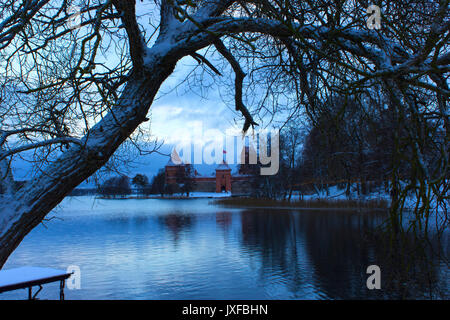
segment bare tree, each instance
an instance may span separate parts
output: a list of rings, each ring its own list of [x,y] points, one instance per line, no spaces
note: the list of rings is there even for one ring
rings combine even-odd
[[[424,124],[423,119],[428,116],[434,118],[434,126],[445,128],[445,143],[440,145],[442,155],[439,169],[433,174],[423,167],[420,135],[416,128],[410,128],[415,163],[420,177],[418,185],[411,185],[423,201],[419,215],[426,213],[429,190],[441,200],[445,198],[443,183],[448,176],[448,147],[449,129],[447,103],[449,91],[447,84],[450,56],[448,49],[449,23],[447,13],[448,1],[407,1],[401,2],[379,1],[385,11],[382,30],[368,30],[366,23],[366,3],[358,1],[276,1],[195,0],[191,1],[164,0],[156,1],[97,0],[91,1],[25,0],[21,2],[5,1],[0,4],[0,98],[0,163],[3,191],[0,212],[0,266],[33,228],[79,184],[103,166],[123,142],[131,136],[147,118],[148,111],[161,85],[173,72],[177,63],[184,57],[191,56],[215,73],[221,74],[206,57],[203,49],[214,49],[230,66],[235,75],[234,96],[235,109],[244,117],[244,130],[255,125],[254,114],[293,113],[303,108],[312,115],[319,100],[335,91],[350,93],[360,90],[378,81],[392,101],[391,107],[400,124],[405,114],[415,118],[419,127]],[[37,168],[35,176],[18,190],[14,188],[14,177],[11,168],[12,159],[26,152],[33,152]],[[247,91],[262,93],[259,105],[248,108]],[[431,100],[426,106],[418,105],[417,95],[429,95]],[[69,5],[78,5],[79,15],[74,16]],[[152,12],[159,12],[157,19],[145,15]],[[415,10],[403,10],[413,4]],[[394,175],[393,183],[398,186],[398,180]],[[399,196],[396,207],[402,204]]]
[[[164,197],[166,183],[165,185],[165,172],[162,168],[152,179],[151,183],[151,187],[150,190],[151,194],[160,194],[161,197]]]
[[[122,197],[122,198],[130,194],[131,194],[130,179],[126,176],[120,176],[118,177],[113,177],[106,180],[103,184],[98,187],[98,193],[103,196],[107,198],[111,198]]]

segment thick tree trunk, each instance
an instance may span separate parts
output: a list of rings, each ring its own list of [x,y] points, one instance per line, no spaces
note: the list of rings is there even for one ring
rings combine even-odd
[[[0,268],[2,268],[8,258],[27,234],[43,220],[47,214],[69,194],[73,189],[106,163],[110,157],[125,139],[144,121],[151,104],[161,84],[173,71],[176,61],[165,61],[156,58],[154,64],[139,76],[132,76],[125,88],[117,104],[101,121],[97,123],[83,139],[84,146],[73,145],[65,152],[42,173],[9,198],[5,197],[1,199],[0,210]]]

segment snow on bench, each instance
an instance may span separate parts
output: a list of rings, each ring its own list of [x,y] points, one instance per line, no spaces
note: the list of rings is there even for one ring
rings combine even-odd
[[[22,267],[6,270],[0,270],[0,293],[19,289],[28,288],[28,299],[35,299],[37,294],[41,291],[43,284],[60,281],[60,299],[64,300],[64,288],[65,280],[71,276],[67,271],[49,268],[35,267]],[[32,293],[32,286],[39,286],[39,289],[33,297]]]

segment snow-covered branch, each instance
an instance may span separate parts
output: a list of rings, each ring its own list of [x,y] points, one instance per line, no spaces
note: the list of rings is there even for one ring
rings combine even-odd
[[[14,179],[11,168],[10,162],[6,159],[1,159],[0,162],[0,188],[2,192],[9,195],[13,194],[14,190]],[[0,150],[2,150],[1,147]]]
[[[119,13],[121,17],[122,22],[127,33],[130,51],[131,60],[133,61],[134,70],[141,71],[143,66],[143,57],[145,50],[145,40],[142,35],[142,31],[140,29],[136,19],[135,5],[130,5],[129,1],[125,0],[112,0],[113,5],[115,6]]]
[[[13,8],[16,3],[14,2],[11,3],[11,7],[6,7],[0,8],[3,10],[3,14],[8,13],[7,9],[12,9],[12,12],[10,11],[10,15],[6,17],[3,21],[0,21],[0,50],[6,48],[13,40],[18,33],[23,30],[30,21],[40,9],[50,2],[50,0],[31,0],[27,1],[23,1],[17,8]]]
[[[24,145],[14,148],[0,152],[0,161],[15,154],[29,150],[35,149],[46,146],[57,144],[66,144],[64,145],[72,144],[76,144],[82,146],[82,142],[78,139],[70,137],[62,137],[58,138],[50,139],[34,143]]]

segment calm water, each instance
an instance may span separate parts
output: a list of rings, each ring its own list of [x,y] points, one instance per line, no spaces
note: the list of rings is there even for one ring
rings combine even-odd
[[[66,290],[66,299],[312,299],[449,298],[449,266],[437,258],[431,260],[413,259],[411,253],[386,255],[386,245],[373,241],[371,235],[384,218],[382,213],[347,213],[342,211],[245,209],[229,209],[209,204],[211,200],[95,200],[90,197],[73,197],[65,200],[62,205],[49,215],[57,217],[34,229],[9,259],[3,269],[27,265],[61,268],[76,264],[81,270],[81,290]],[[372,264],[380,265],[382,273],[382,289],[375,292],[366,288],[366,267]],[[39,297],[43,299],[58,299],[58,285],[45,285]],[[24,299],[27,294],[25,290],[0,294],[0,299]],[[449,256],[449,237],[446,233],[442,239],[444,255]]]

